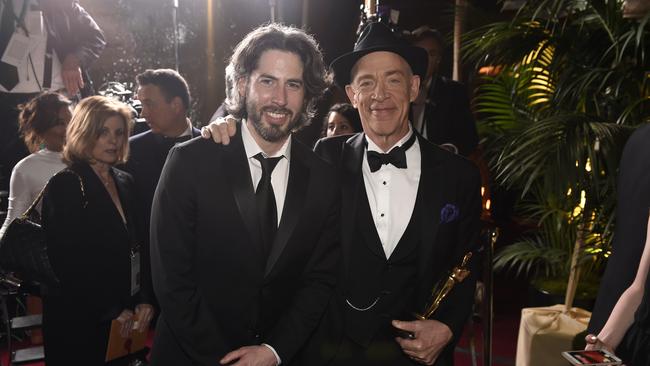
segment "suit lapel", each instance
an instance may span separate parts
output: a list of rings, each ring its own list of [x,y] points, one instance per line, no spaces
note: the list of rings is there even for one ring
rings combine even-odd
[[[304,155],[308,153],[292,136],[292,148],[289,167],[289,175],[282,215],[279,222],[279,226],[267,260],[265,271],[265,276],[268,276],[288,242],[302,213],[308,187],[310,183],[309,179],[310,175],[309,168],[303,159]]]
[[[422,166],[421,171],[421,177],[419,185],[421,188],[418,195],[418,199],[421,199],[419,210],[421,217],[420,223],[421,229],[421,251],[419,269],[419,276],[427,276],[426,270],[432,255],[435,245],[435,239],[439,226],[440,218],[440,214],[439,210],[442,205],[443,188],[442,181],[444,173],[441,168],[439,157],[430,142],[418,135],[418,140],[420,145]]]
[[[227,175],[238,210],[251,237],[252,242],[258,244],[258,249],[262,251],[262,240],[260,230],[259,221],[257,215],[254,190],[248,161],[242,141],[241,130],[241,126],[238,126],[237,133],[231,140],[230,144],[223,147],[225,153],[223,163],[226,168],[225,171],[230,172]]]
[[[366,143],[364,133],[360,133],[347,140],[343,145],[343,149],[341,155],[341,162],[342,170],[341,174],[342,186],[342,209],[341,213],[342,225],[342,238],[353,238],[359,212],[358,210],[364,210],[369,211],[369,206],[365,190],[363,178],[362,167],[363,160]],[[370,218],[361,224],[361,231],[365,238],[367,244],[374,253],[385,259],[383,249],[377,246],[380,241],[371,215],[368,211],[368,215],[363,216]],[[342,243],[344,264],[347,273],[349,273],[349,262],[351,246],[356,244],[348,240],[344,239]]]

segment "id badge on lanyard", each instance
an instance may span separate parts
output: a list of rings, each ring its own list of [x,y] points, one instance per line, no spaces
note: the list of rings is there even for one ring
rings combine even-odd
[[[132,296],[139,292],[141,283],[141,274],[140,257],[140,253],[138,249],[132,249],[130,254],[131,282],[131,287],[130,285],[131,290],[130,294]]]
[[[23,7],[14,32],[11,37],[2,55],[1,61],[16,67],[19,67],[25,63],[28,55],[36,49],[41,42],[45,40],[43,18],[42,11],[27,11],[29,4],[29,0],[24,0]]]

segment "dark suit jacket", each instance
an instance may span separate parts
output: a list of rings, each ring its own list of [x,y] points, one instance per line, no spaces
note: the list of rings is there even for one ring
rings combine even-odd
[[[175,144],[174,139],[168,139],[159,134],[155,134],[150,131],[146,132],[133,136],[129,140],[129,158],[123,169],[127,172],[132,175],[135,183],[135,215],[138,241],[142,244],[143,254],[146,259],[146,267],[143,272],[150,273],[149,248],[149,231],[150,225],[151,207],[155,190],[166,159],[169,151]],[[200,133],[199,129],[193,128],[192,137],[198,136]]]
[[[339,215],[340,198],[334,169],[318,158],[307,147],[292,139],[289,177],[284,208],[275,240],[268,256],[264,255],[251,176],[241,137],[239,131],[227,147],[199,138],[172,148],[162,173],[153,203],[151,229],[151,257],[155,291],[161,307],[161,314],[156,330],[152,359],[155,365],[215,365],[225,354],[242,346],[266,343],[274,347],[284,363],[290,364],[294,355],[315,328],[331,295],[338,255]]]
[[[147,288],[135,296],[130,295],[130,258],[131,246],[135,242],[133,212],[133,180],[128,174],[116,169],[111,169],[127,221],[124,223],[108,192],[99,178],[88,164],[77,163],[57,174],[50,180],[43,198],[43,225],[46,237],[49,257],[54,270],[61,282],[60,292],[46,294],[44,304],[44,325],[47,357],[58,355],[66,358],[70,350],[66,345],[74,345],[76,360],[87,360],[82,355],[87,351],[84,346],[88,342],[99,342],[105,353],[106,340],[92,339],[95,333],[92,329],[117,317],[121,311],[128,308],[133,309],[137,303],[148,303]],[[83,195],[78,177],[70,171],[76,172],[83,182]],[[84,329],[90,330],[85,334]]]
[[[436,312],[433,318],[447,324],[453,332],[454,339],[445,351],[451,354],[471,310],[481,249],[478,245],[480,210],[480,179],[478,170],[470,161],[439,148],[418,135],[421,152],[421,175],[418,190],[418,198],[423,207],[419,220],[422,244],[413,248],[419,251],[418,277],[412,311],[421,312],[428,300],[434,284],[446,277],[451,268],[461,263],[462,256],[470,250],[474,253],[471,263],[472,274],[454,288]],[[342,318],[346,289],[345,278],[358,269],[349,259],[350,247],[361,244],[352,241],[355,225],[368,225],[374,229],[374,222],[357,223],[355,219],[357,210],[364,209],[357,205],[358,199],[355,195],[358,186],[364,184],[361,166],[365,148],[365,135],[361,132],[351,137],[343,136],[321,139],[314,148],[318,155],[338,166],[342,189],[342,244],[343,272],[340,276],[340,284],[321,328],[313,342],[339,342],[343,335],[344,324]],[[449,205],[456,207],[458,216],[450,220],[441,216]],[[324,341],[322,337],[330,339]]]
[[[608,260],[607,266],[600,285],[596,302],[588,328],[591,333],[597,334],[605,324],[614,306],[621,295],[631,284],[637,272],[646,237],[648,214],[650,206],[650,143],[650,125],[644,125],[636,130],[630,137],[625,146],[620,163],[617,187],[616,227],[612,247],[612,254]]]
[[[428,140],[436,144],[451,143],[457,147],[460,155],[467,156],[475,150],[479,141],[476,126],[471,109],[465,86],[453,80],[438,76],[434,78],[431,86],[428,91],[424,115],[424,124],[426,128],[426,135]]]

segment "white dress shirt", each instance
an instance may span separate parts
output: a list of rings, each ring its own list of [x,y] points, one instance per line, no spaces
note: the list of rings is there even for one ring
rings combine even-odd
[[[289,165],[291,150],[291,137],[287,138],[284,144],[278,152],[272,156],[269,156],[259,147],[249,131],[245,119],[241,124],[243,145],[247,156],[253,185],[255,191],[262,176],[262,171],[261,164],[254,156],[260,153],[265,157],[282,157],[273,170],[271,176],[271,184],[273,188],[277,210],[278,225],[279,225],[282,215],[289,175]]]
[[[186,119],[187,127],[184,131],[184,132],[177,136],[176,135],[177,139],[179,137],[190,136],[190,138],[194,137],[193,134],[193,127],[189,119],[187,117]]]
[[[9,93],[35,93],[43,90],[42,86],[44,77],[45,59],[47,39],[47,32],[44,21],[42,11],[38,10],[31,10],[28,4],[24,22],[29,34],[28,41],[29,45],[29,49],[22,61],[17,67],[19,82]],[[59,90],[65,88],[61,75],[61,63],[53,49],[52,51],[52,78],[49,90]],[[30,0],[9,0],[13,2],[13,8],[17,18],[20,16],[24,1]],[[18,26],[16,30],[21,36],[25,36],[24,30]],[[7,92],[7,90],[0,84],[0,92]],[[0,2],[0,15],[3,9],[2,9],[4,2]]]
[[[376,151],[380,153],[387,153],[366,136],[368,146],[364,156],[362,168],[364,183],[371,212],[386,258],[390,258],[406,229],[411,218],[415,204],[421,173],[421,155],[419,143],[416,139],[412,146],[406,151],[407,169],[401,169],[389,164],[381,166],[379,170],[371,173],[367,158],[367,151]],[[412,136],[413,130],[409,126],[409,133],[394,145],[389,151],[396,146],[401,146]]]
[[[254,156],[260,153],[265,157],[283,157],[276,165],[271,174],[271,183],[275,198],[277,211],[278,225],[279,225],[282,215],[289,175],[289,166],[291,150],[291,137],[289,137],[279,151],[272,156],[270,156],[263,152],[252,136],[247,126],[246,120],[243,120],[241,124],[242,137],[243,143],[247,158],[254,189],[256,190],[262,175],[262,170],[261,163]],[[264,343],[262,345],[270,349],[276,357],[277,365],[281,365],[281,360],[278,354],[271,345]]]
[[[19,217],[31,204],[51,177],[58,172],[66,167],[62,160],[62,153],[43,149],[26,157],[16,164],[11,173],[7,216],[0,232],[0,237],[2,237],[8,226],[14,218]],[[40,211],[40,202],[36,209]]]

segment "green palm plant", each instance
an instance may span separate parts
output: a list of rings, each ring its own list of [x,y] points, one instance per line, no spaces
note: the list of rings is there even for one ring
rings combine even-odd
[[[581,251],[581,262],[586,272],[597,273],[608,254],[613,231],[616,175],[620,156],[626,138],[636,125],[649,121],[650,102],[649,15],[639,20],[623,19],[620,0],[538,0],[526,2],[511,21],[488,24],[467,34],[464,40],[464,55],[477,66],[498,66],[500,73],[485,77],[475,99],[475,105],[480,118],[479,129],[485,141],[486,153],[495,181],[501,185],[521,192],[519,214],[537,223],[538,230],[499,252],[495,259],[495,268],[508,268],[534,276],[564,276],[568,274],[570,257],[577,234],[585,243]]]

